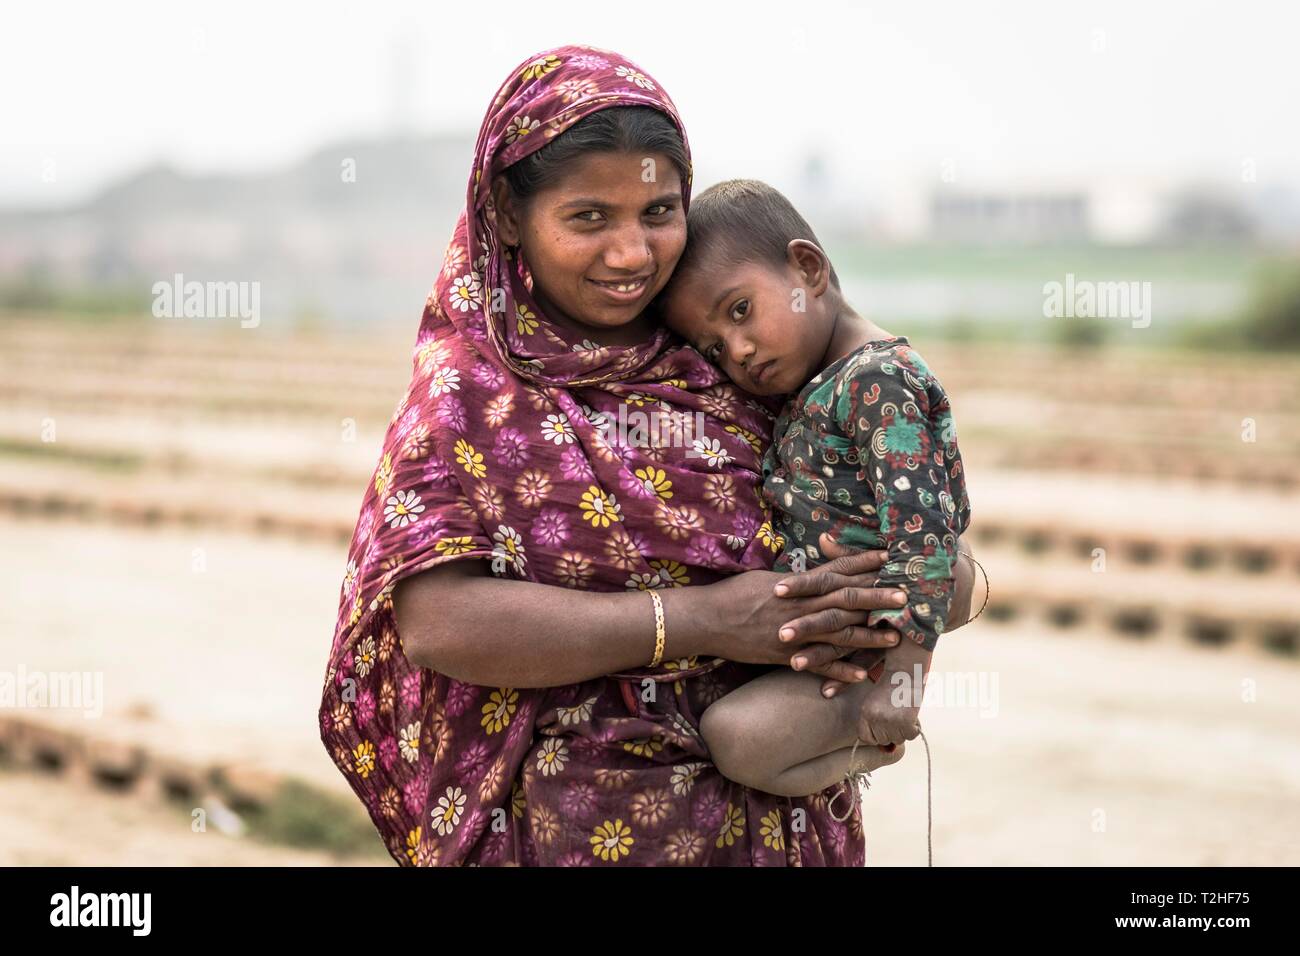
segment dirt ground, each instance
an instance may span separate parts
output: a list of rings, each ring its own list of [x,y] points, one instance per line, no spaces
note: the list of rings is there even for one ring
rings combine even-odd
[[[1250,649],[1199,650],[1173,641],[1131,642],[1106,634],[979,621],[941,644],[921,720],[932,749],[936,864],[1215,864],[1300,864],[1300,666]],[[3,520],[0,530],[8,546],[0,552],[0,658],[50,670],[103,670],[106,713],[98,720],[60,712],[46,715],[63,723],[83,721],[88,733],[123,733],[192,758],[232,759],[293,774],[339,794],[350,794],[318,742],[314,718],[339,569],[337,549],[230,535]],[[0,789],[0,862],[328,862],[328,857],[189,832],[187,820],[170,809],[28,773],[9,773]],[[925,750],[917,739],[902,762],[877,773],[865,800],[870,865],[925,864]],[[72,580],[56,572],[71,560],[98,573],[75,577],[78,599],[68,599]],[[192,571],[192,548],[205,548],[206,570]],[[1255,682],[1255,700],[1243,701],[1244,682]]]
[[[976,525],[1001,529],[976,547],[993,581],[993,603],[983,619],[941,641],[922,718],[932,755],[934,859],[937,865],[1300,865],[1300,492],[1300,418],[1295,413],[1300,364],[1285,357],[1234,362],[1102,352],[1087,357],[974,345],[930,351],[955,400],[969,472]],[[102,673],[104,715],[32,709],[17,716],[95,740],[124,741],[172,759],[291,778],[360,808],[319,742],[316,715],[350,530],[385,422],[409,372],[410,335],[393,340],[208,335],[180,326],[102,329],[31,321],[0,324],[0,668]],[[166,803],[17,764],[0,768],[0,864],[328,864],[330,855],[190,829],[187,815]],[[865,800],[869,865],[924,865],[926,858],[926,751],[917,739],[899,764],[878,772]],[[1228,556],[1228,545],[1266,553],[1262,567]],[[1281,480],[1265,485],[1241,479],[1279,463]],[[1091,456],[1070,466],[1042,453],[1062,449]],[[1106,574],[1092,566],[1097,541],[1109,545]],[[1258,421],[1259,441],[1245,444],[1239,426]],[[1214,565],[1195,569],[1198,552],[1217,550]],[[1143,639],[1130,635],[1146,617],[1155,623]]]

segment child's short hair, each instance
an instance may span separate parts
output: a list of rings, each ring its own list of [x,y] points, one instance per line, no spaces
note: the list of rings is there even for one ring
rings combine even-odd
[[[748,179],[732,179],[715,184],[691,199],[687,220],[688,239],[686,249],[676,269],[687,269],[704,261],[734,266],[749,263],[761,263],[778,269],[787,265],[787,245],[794,239],[809,240],[825,251],[809,224],[779,191],[760,181]],[[841,287],[833,266],[830,271],[830,281],[837,290]]]

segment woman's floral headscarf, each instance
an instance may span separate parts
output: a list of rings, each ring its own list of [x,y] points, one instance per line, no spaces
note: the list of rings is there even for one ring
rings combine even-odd
[[[492,178],[594,111],[617,106],[646,106],[661,110],[687,138],[673,102],[649,75],[616,53],[569,45],[538,55],[514,69],[490,105],[480,131],[466,202],[423,313],[409,389],[395,412],[351,542],[320,714],[321,738],[400,863],[447,865],[471,860],[494,811],[518,798],[517,771],[533,741],[534,718],[559,689],[490,688],[463,683],[408,662],[392,614],[391,589],[403,578],[453,560],[487,559],[498,576],[586,590],[611,591],[703,584],[742,570],[769,567],[781,544],[757,491],[774,408],[741,392],[697,352],[661,328],[643,345],[602,348],[547,320],[533,297],[528,262],[504,248],[485,213]],[[690,191],[690,168],[682,187],[684,208]],[[679,673],[695,661],[665,662]],[[647,599],[647,633],[653,633],[651,602]]]

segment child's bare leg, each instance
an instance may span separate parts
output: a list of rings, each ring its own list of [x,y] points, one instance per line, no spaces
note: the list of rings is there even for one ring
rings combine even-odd
[[[750,787],[784,796],[806,796],[840,782],[849,770],[850,754],[857,737],[858,718],[866,691],[875,684],[869,679],[847,686],[830,700],[821,696],[822,677],[781,667],[740,687],[710,705],[701,716],[700,733],[722,775]],[[898,761],[902,755],[902,746],[891,753],[866,743],[859,745],[855,757],[856,769],[871,769]]]

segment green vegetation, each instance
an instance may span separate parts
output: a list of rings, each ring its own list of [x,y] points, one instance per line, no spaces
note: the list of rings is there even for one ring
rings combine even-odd
[[[1242,322],[1243,345],[1253,349],[1278,350],[1300,350],[1300,262],[1284,261],[1270,264],[1262,270],[1255,283],[1253,297]]]
[[[358,802],[297,781],[289,781],[280,786],[269,804],[255,807],[239,807],[236,811],[247,828],[247,837],[264,843],[329,853],[339,858],[358,857],[371,860],[391,860],[373,825]],[[192,811],[187,800],[179,800],[175,805],[187,815]]]

